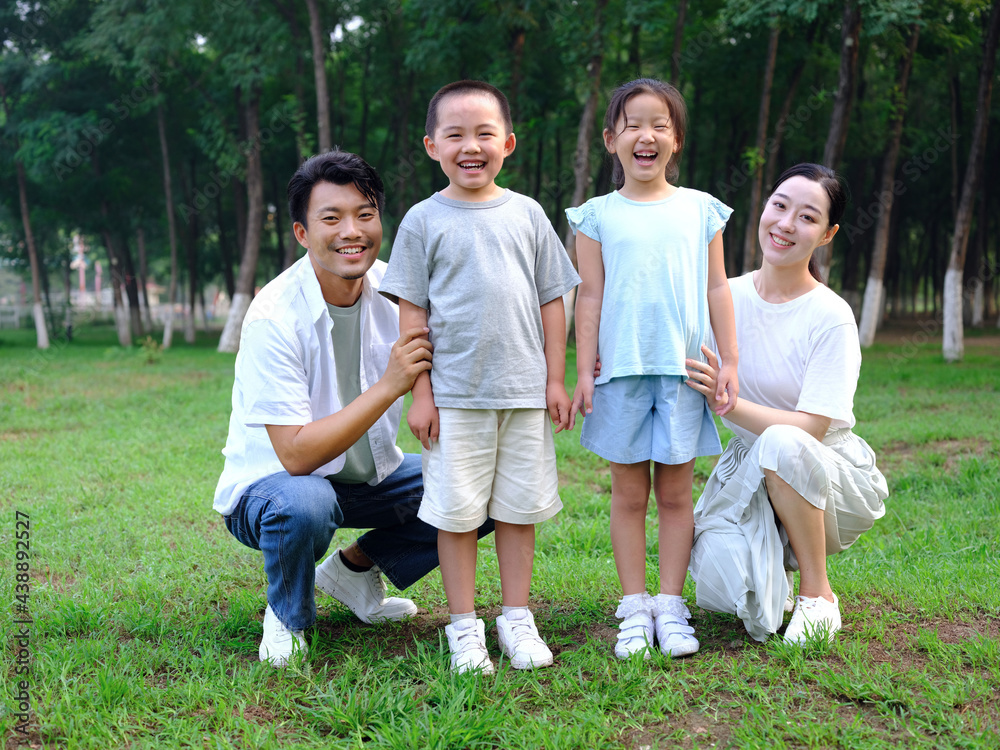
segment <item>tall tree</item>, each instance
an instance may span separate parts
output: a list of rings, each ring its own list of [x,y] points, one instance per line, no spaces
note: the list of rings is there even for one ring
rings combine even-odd
[[[1000,0],[994,0],[985,34],[976,103],[976,114],[962,189],[944,284],[944,298],[943,356],[947,362],[959,361],[964,357],[963,302],[963,273],[978,182],[984,159],[989,118],[993,79],[1000,26]]]
[[[317,105],[317,121],[320,153],[329,151],[332,147],[329,101],[325,64],[326,58],[326,47],[323,41],[323,28],[318,5],[318,0],[306,0],[309,17],[309,24]]]
[[[750,156],[752,170],[751,181],[751,193],[743,244],[743,273],[748,273],[756,268],[756,255],[758,254],[757,223],[755,219],[759,215],[760,209],[764,166],[766,161],[765,149],[767,138],[771,96],[772,94],[780,29],[777,19],[772,19],[764,68],[761,96],[758,111],[757,128],[755,144]]]
[[[837,168],[844,152],[854,95],[857,72],[861,15],[858,0],[846,0],[842,19],[840,64],[838,85],[827,139],[823,154],[823,164],[833,169]],[[829,243],[815,250],[815,257],[822,277],[825,282],[829,279],[833,243]]]
[[[588,81],[587,89],[588,93],[579,122],[574,164],[574,187],[570,207],[580,206],[584,201],[590,181],[590,149],[601,91],[601,73],[604,59],[602,39],[602,15],[609,0],[596,0],[590,39],[590,57],[587,65]],[[567,335],[572,328],[575,309],[575,289],[565,296]],[[567,228],[564,243],[573,265],[577,265],[575,235],[571,228]]]
[[[38,349],[48,349],[50,345],[47,326],[42,305],[40,271],[27,194],[27,182],[24,165],[17,152],[21,148],[16,133],[13,138],[20,210],[30,268],[33,294],[32,312],[36,333],[36,341]],[[0,95],[3,101],[3,107],[8,127],[13,122],[8,101],[8,92],[1,77],[0,80]]]
[[[882,317],[883,301],[883,277],[889,252],[889,238],[895,193],[896,171],[902,136],[904,119],[907,103],[907,91],[920,30],[919,23],[911,24],[907,45],[900,62],[900,71],[891,106],[889,125],[889,139],[883,160],[881,174],[881,192],[879,201],[883,209],[876,222],[873,252],[864,294],[859,331],[861,346],[868,347],[874,342],[875,334]]]

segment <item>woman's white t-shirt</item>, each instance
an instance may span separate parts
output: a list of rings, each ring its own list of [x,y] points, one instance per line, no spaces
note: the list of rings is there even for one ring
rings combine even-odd
[[[729,281],[736,319],[739,356],[738,373],[741,399],[782,410],[807,412],[831,418],[830,430],[854,427],[853,402],[861,366],[861,355],[856,322],[850,306],[832,290],[822,285],[788,302],[773,304],[762,299],[754,287],[753,272]],[[750,445],[757,436],[723,418],[726,425]]]

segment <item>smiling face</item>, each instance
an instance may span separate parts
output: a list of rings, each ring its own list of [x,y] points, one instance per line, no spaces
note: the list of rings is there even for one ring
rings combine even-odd
[[[329,182],[318,182],[313,186],[306,215],[308,226],[295,221],[293,228],[297,241],[306,248],[326,300],[331,304],[344,307],[352,305],[360,295],[364,276],[377,258],[382,238],[382,228],[378,209],[353,184],[339,185]]]
[[[607,150],[617,155],[624,171],[625,181],[621,192],[627,196],[666,190],[668,186],[666,175],[667,166],[680,146],[675,134],[668,105],[662,98],[650,93],[641,93],[626,101],[623,115],[619,117],[613,132],[605,128],[603,135]]]
[[[765,204],[759,223],[758,236],[765,263],[777,267],[808,266],[809,259],[816,248],[831,242],[840,225],[829,225],[830,198],[820,183],[798,174],[780,183]]]
[[[424,145],[429,156],[439,162],[450,183],[441,195],[457,200],[479,202],[499,197],[501,190],[494,182],[505,160],[515,149],[514,133],[507,133],[499,106],[493,97],[486,93],[471,92],[449,94],[438,103],[437,123],[433,136],[424,137]]]

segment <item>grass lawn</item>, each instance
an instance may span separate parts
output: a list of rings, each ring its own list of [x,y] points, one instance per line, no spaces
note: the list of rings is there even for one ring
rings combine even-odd
[[[448,611],[436,572],[407,591],[422,609],[409,623],[367,627],[323,594],[306,670],[275,670],[257,661],[266,586],[260,556],[232,539],[211,506],[228,425],[234,356],[215,353],[213,337],[154,356],[115,347],[112,328],[82,329],[73,344],[38,353],[32,331],[0,331],[0,539],[5,573],[0,580],[9,613],[0,620],[4,642],[0,726],[7,748],[356,748],[928,747],[997,748],[1000,737],[1000,338],[968,333],[964,363],[944,365],[939,343],[913,331],[891,332],[866,355],[856,406],[858,431],[876,449],[891,490],[886,516],[850,550],[830,560],[831,580],[842,601],[845,628],[832,646],[799,650],[773,638],[764,645],[749,639],[737,618],[692,608],[702,651],[684,660],[617,661],[612,655],[618,589],[608,531],[610,479],[605,464],[579,446],[577,433],[556,436],[565,511],[539,529],[532,601],[541,630],[556,654],[555,667],[534,673],[501,668],[489,678],[450,675],[441,641]],[[477,607],[488,624],[488,646],[499,654],[491,622],[499,613],[500,591],[492,540],[480,544]],[[18,513],[29,521],[30,558],[17,561]],[[655,516],[649,516],[649,585],[656,586]],[[32,705],[26,734],[17,730],[22,694]],[[696,495],[714,461],[698,460]],[[404,426],[400,442],[408,452],[419,448]],[[29,593],[16,589],[18,575],[27,575]],[[32,660],[18,660],[26,643]],[[338,546],[355,537],[338,533]]]

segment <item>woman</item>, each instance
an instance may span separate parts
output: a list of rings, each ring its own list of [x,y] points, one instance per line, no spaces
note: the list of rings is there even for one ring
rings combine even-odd
[[[846,203],[845,191],[832,170],[816,164],[799,164],[781,175],[763,210],[757,234],[764,256],[761,269],[730,282],[738,333],[740,397],[724,421],[736,433],[713,472],[695,509],[695,540],[691,561],[699,607],[740,615],[752,637],[762,642],[779,628],[790,592],[791,570],[800,570],[800,588],[784,640],[802,645],[811,637],[831,638],[841,626],[839,603],[827,577],[826,556],[845,550],[884,513],[887,486],[868,444],[850,430],[854,426],[853,403],[861,360],[856,324],[850,307],[822,282],[811,261],[814,249],[833,241]],[[688,359],[689,385],[704,395],[716,411],[717,360],[706,348],[707,364]]]

